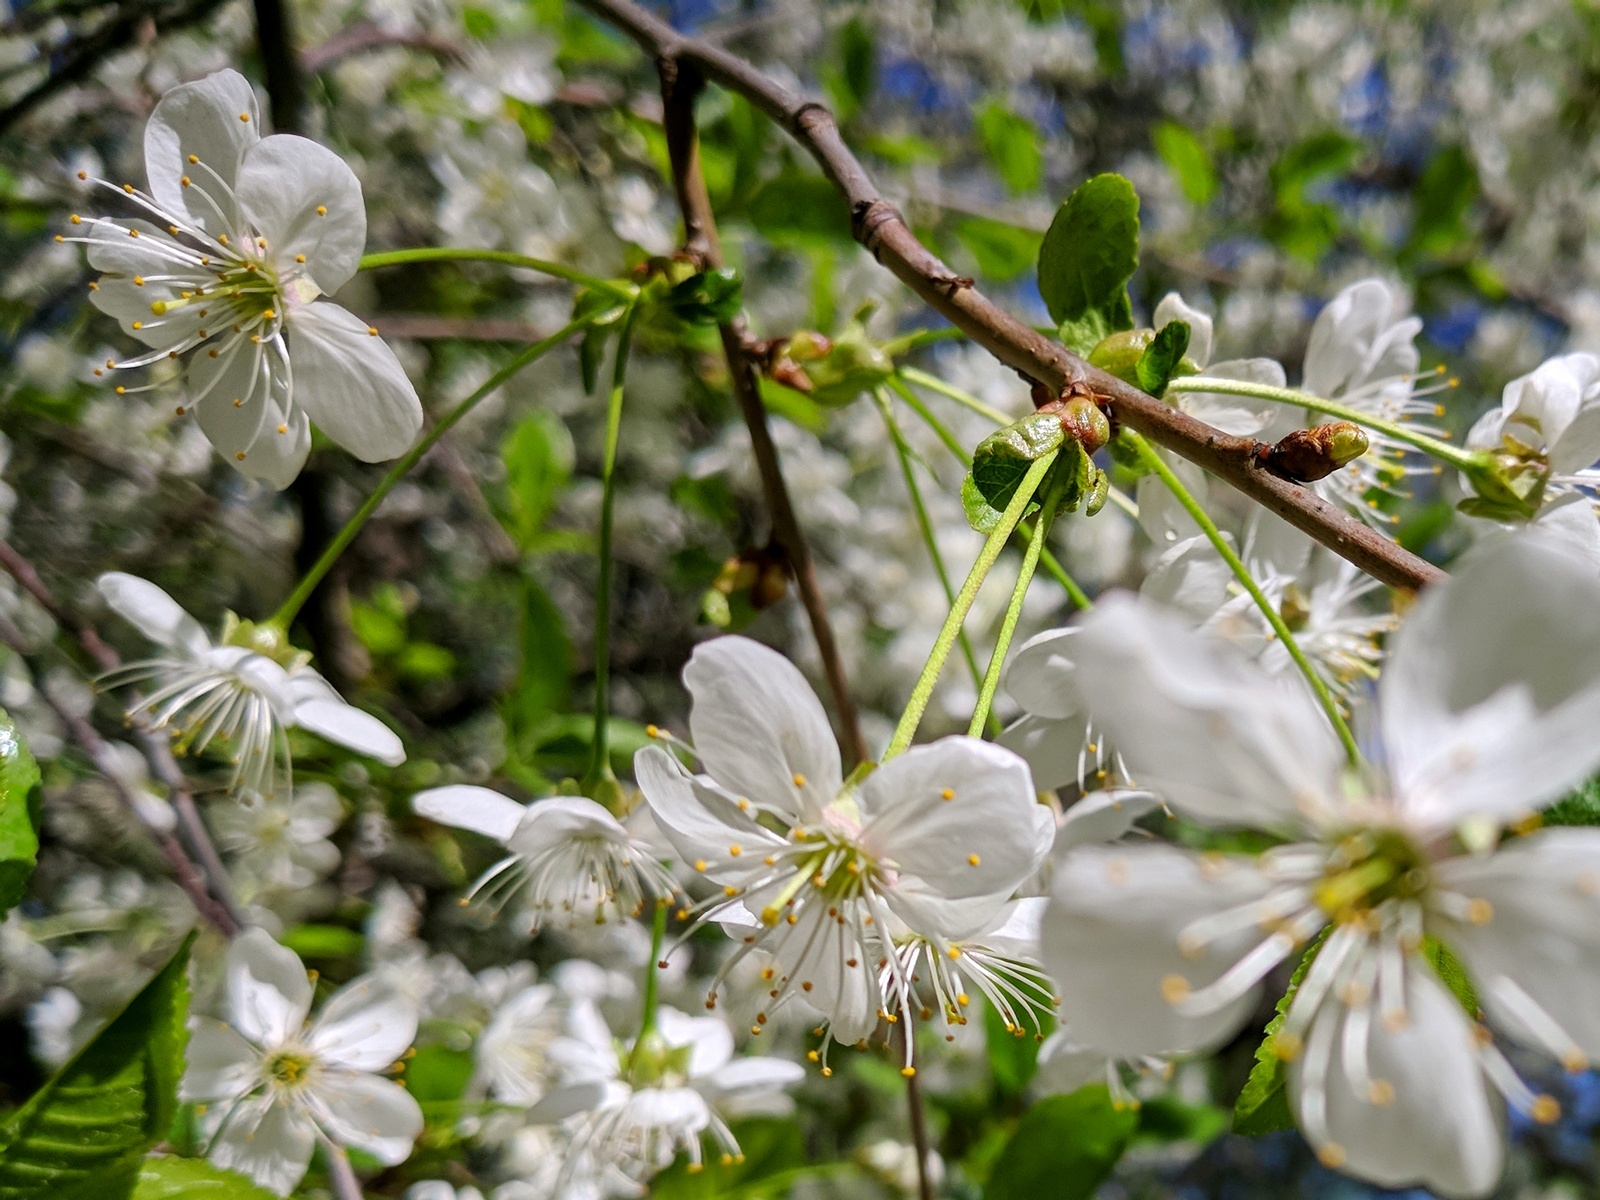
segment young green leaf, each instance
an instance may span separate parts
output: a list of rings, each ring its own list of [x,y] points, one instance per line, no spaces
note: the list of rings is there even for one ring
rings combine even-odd
[[[1125,285],[1138,267],[1139,201],[1131,183],[1120,175],[1102,173],[1079,186],[1058,211],[1044,237],[1039,256],[1039,287],[1051,316],[1058,325],[1069,326],[1080,341],[1095,327],[1103,329],[1098,338],[1132,326],[1132,310]]]
[[[1278,1051],[1277,1036],[1284,1023],[1288,1009],[1304,977],[1327,935],[1325,930],[1304,954],[1292,975],[1287,989],[1276,1005],[1274,1015],[1266,1027],[1262,1041],[1255,1053],[1256,1062],[1235,1105],[1233,1127],[1235,1133],[1251,1136],[1258,1136],[1294,1127],[1285,1091],[1286,1081],[1285,1063]]]
[[[0,709],[0,917],[20,901],[34,867],[38,845],[35,814],[32,809],[33,797],[40,778],[38,768],[10,718]]]
[[[975,120],[975,127],[998,173],[1008,189],[1014,193],[1030,192],[1038,185],[1042,172],[1043,160],[1038,129],[1031,120],[1012,111],[999,101],[991,100],[978,109]]]
[[[1161,397],[1168,382],[1177,371],[1187,350],[1190,339],[1190,326],[1184,321],[1172,321],[1162,327],[1140,357],[1135,367],[1138,386],[1150,395]]]
[[[51,1200],[122,1200],[134,1191],[143,1154],[169,1131],[177,1104],[177,1087],[183,1070],[189,990],[186,976],[192,933],[175,955],[129,1003],[120,1014],[0,1127],[0,1200],[33,1200],[47,1194]]]
[[[1218,181],[1211,157],[1196,135],[1189,128],[1172,121],[1162,121],[1153,128],[1152,137],[1155,150],[1173,175],[1187,198],[1198,207],[1206,206],[1215,194]]]
[[[147,1158],[139,1167],[130,1200],[277,1200],[276,1194],[256,1185],[248,1178],[235,1172],[217,1167],[202,1159],[171,1157]]]
[[[1060,417],[1052,413],[1035,413],[995,432],[981,442],[975,450],[969,478],[978,497],[997,513],[1004,510],[1033,462],[1060,447],[1065,440]],[[969,523],[974,514],[969,510]]]
[[[1109,1175],[1139,1124],[1137,1111],[1114,1107],[1105,1085],[1090,1085],[1066,1095],[1052,1096],[1038,1103],[1023,1117],[997,1161],[984,1192],[984,1200],[1087,1200]]]

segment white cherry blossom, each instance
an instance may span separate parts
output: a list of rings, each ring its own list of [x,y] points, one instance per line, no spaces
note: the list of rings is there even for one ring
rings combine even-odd
[[[205,1106],[201,1121],[212,1161],[247,1175],[265,1187],[287,1196],[303,1176],[317,1140],[361,1150],[391,1167],[407,1159],[424,1122],[420,1106],[403,1087],[375,1073],[389,1067],[411,1044],[417,1029],[416,1009],[373,975],[354,979],[331,997],[309,1023],[313,987],[298,957],[259,929],[249,929],[231,943],[224,963],[227,1022],[197,1018],[192,1031],[181,1097]]]
[[[218,451],[243,474],[282,489],[298,475],[310,448],[310,422],[365,462],[392,459],[410,447],[421,427],[422,409],[414,389],[395,356],[367,322],[321,297],[337,292],[355,273],[365,245],[366,216],[360,183],[339,156],[306,138],[284,134],[262,137],[255,93],[238,72],[225,70],[170,90],[152,112],[143,140],[149,191],[97,180],[145,215],[130,219],[72,218],[87,233],[63,239],[85,243],[91,265],[103,273],[91,291],[91,301],[151,350],[127,360],[109,360],[101,371],[137,368],[189,354],[186,404]]]
[[[1097,605],[1072,644],[1078,685],[1139,783],[1157,792],[1181,815],[1205,825],[1261,828],[1290,840],[1252,860],[1158,845],[1079,846],[1057,865],[1042,947],[1076,1041],[1117,1058],[1203,1050],[1230,1038],[1254,1011],[1262,979],[1326,929],[1275,1046],[1289,1062],[1289,1096],[1300,1126],[1324,1162],[1388,1187],[1420,1182],[1445,1196],[1484,1196],[1496,1185],[1503,1157],[1499,1095],[1543,1122],[1560,1112],[1553,1098],[1533,1095],[1427,964],[1424,939],[1437,938],[1465,964],[1489,1019],[1501,1033],[1579,1067],[1600,1050],[1600,1025],[1588,1003],[1600,916],[1600,833],[1576,829],[1505,835],[1600,766],[1600,746],[1588,733],[1600,719],[1600,579],[1536,538],[1489,547],[1424,595],[1397,636],[1378,689],[1380,762],[1347,772],[1338,741],[1304,688],[1267,675],[1225,643],[1195,632],[1151,605],[1113,596]]]
[[[639,916],[648,898],[665,902],[677,889],[671,875],[654,856],[654,851],[597,802],[583,797],[556,796],[523,805],[491,789],[470,785],[450,785],[417,793],[412,801],[415,812],[432,820],[476,832],[501,843],[510,852],[480,877],[469,893],[468,900],[481,896],[497,913],[512,897],[521,897],[535,929],[553,917],[569,925],[582,918],[601,924],[618,916]]]
[[[889,948],[898,923],[915,935],[960,941],[984,930],[1047,854],[1054,820],[1037,801],[1025,762],[1007,749],[966,737],[951,737],[917,747],[871,770],[843,779],[839,753],[822,706],[799,671],[778,653],[746,638],[723,637],[698,646],[683,674],[693,702],[689,729],[705,775],[693,775],[661,746],[644,747],[635,758],[635,775],[660,827],[689,864],[722,889],[707,910],[743,941],[710,985],[713,1002],[720,979],[753,948],[770,953],[770,1005],[755,1017],[757,1031],[774,1011],[800,994],[830,1021],[830,1038],[852,1044],[868,1035],[888,1010],[918,1008],[912,983]],[[875,964],[887,955],[889,994],[882,992]]]
[[[296,787],[292,795],[244,793],[214,803],[208,811],[208,821],[218,848],[232,855],[232,866],[253,891],[305,888],[325,878],[337,868],[341,855],[329,838],[343,820],[343,806],[336,791],[327,783],[313,782]]]
[[[706,1137],[718,1147],[724,1164],[743,1160],[727,1119],[744,1111],[787,1112],[786,1089],[803,1079],[803,1068],[785,1059],[737,1055],[728,1027],[717,1017],[691,1017],[665,1006],[657,1012],[654,1030],[639,1042],[618,1042],[595,1009],[576,1008],[568,1035],[554,1044],[549,1055],[560,1071],[562,1083],[529,1111],[529,1120],[559,1123],[568,1137],[566,1158],[555,1194],[563,1199],[585,1195],[638,1195],[640,1185],[684,1154],[692,1172],[702,1165]]]
[[[288,790],[290,759],[286,731],[297,727],[392,766],[405,761],[405,750],[398,736],[376,718],[344,702],[322,676],[309,666],[309,655],[293,650],[276,631],[231,620],[220,638],[213,640],[182,607],[157,585],[123,572],[101,574],[96,586],[108,605],[160,648],[157,657],[128,664],[104,677],[104,682],[118,685],[151,681],[156,688],[138,706],[156,728],[173,730],[180,752],[200,754],[216,739],[225,743],[234,765],[233,785],[267,796]]]

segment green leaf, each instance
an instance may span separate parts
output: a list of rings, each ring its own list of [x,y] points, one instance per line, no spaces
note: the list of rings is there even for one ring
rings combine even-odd
[[[143,1154],[170,1129],[177,1106],[177,1089],[183,1068],[188,1002],[187,966],[193,933],[175,955],[106,1027],[0,1127],[0,1200],[117,1200],[127,1197],[135,1186]]]
[[[1284,1061],[1277,1052],[1275,1041],[1298,988],[1328,933],[1326,927],[1304,954],[1292,975],[1288,986],[1275,1007],[1274,1015],[1266,1027],[1262,1041],[1255,1053],[1256,1062],[1235,1105],[1233,1127],[1234,1133],[1257,1136],[1294,1127],[1285,1090],[1286,1074]]]
[[[1038,1103],[1022,1118],[994,1167],[983,1193],[985,1200],[1087,1200],[1112,1171],[1139,1123],[1137,1111],[1116,1109],[1104,1085],[1090,1085],[1067,1095],[1052,1096]]]
[[[567,426],[554,414],[540,408],[529,414],[502,441],[499,452],[506,469],[505,483],[502,495],[502,523],[516,544],[525,551],[534,550],[545,527],[571,477],[574,460],[573,444]]]
[[[691,325],[716,325],[730,320],[737,315],[742,304],[742,286],[738,273],[731,268],[719,268],[696,273],[674,285],[668,293],[665,304],[675,317]]]
[[[840,122],[849,121],[867,103],[876,87],[876,52],[873,35],[867,24],[858,16],[844,23],[838,30],[834,53],[826,58],[822,66],[822,80]]]
[[[338,960],[359,958],[366,940],[360,931],[336,925],[309,923],[292,926],[280,938],[281,943],[304,960]]]
[[[20,901],[35,865],[38,847],[35,790],[41,778],[37,765],[9,717],[0,709],[0,917]]]
[[[991,100],[977,110],[975,121],[976,129],[1001,179],[1012,193],[1027,193],[1038,186],[1042,172],[1043,160],[1038,130],[1032,121],[1012,111],[999,101]]]
[[[1466,225],[1467,212],[1480,193],[1480,181],[1474,164],[1462,146],[1449,146],[1442,149],[1430,160],[1413,192],[1413,227],[1404,252],[1412,257],[1437,257],[1447,255],[1468,240],[1470,235]]]
[[[1000,1091],[1009,1095],[1020,1095],[1036,1073],[1038,1052],[1040,1043],[1033,1030],[1024,1028],[1021,1035],[1007,1030],[1004,1017],[993,1005],[985,1004],[985,1029],[987,1056],[994,1082]],[[1048,1027],[1037,1031],[1047,1036],[1053,1026],[1053,1022],[1049,1022]]]
[[[958,221],[952,231],[955,238],[972,255],[980,274],[997,281],[1005,281],[1023,275],[1037,260],[1043,237],[1036,232],[985,217],[971,216]]]
[[[407,1089],[423,1105],[460,1101],[474,1072],[474,1060],[470,1051],[454,1049],[448,1046],[435,1044],[420,1047],[406,1065],[405,1082]]]
[[[1114,330],[1103,313],[1091,311],[1078,318],[1061,321],[1057,335],[1066,347],[1081,358],[1088,358],[1099,345],[1121,330]]]
[[[1198,207],[1206,206],[1215,194],[1218,182],[1211,156],[1195,134],[1186,127],[1171,121],[1162,121],[1153,128],[1152,137],[1156,152],[1171,172],[1187,198]]]
[[[687,1162],[682,1159],[650,1181],[650,1200],[721,1200],[733,1197],[764,1197],[774,1200],[787,1194],[795,1173],[809,1162],[799,1126],[792,1120],[760,1118],[741,1122],[733,1128],[744,1161],[724,1162],[711,1158],[702,1171],[689,1171]]]
[[[1077,323],[1097,313],[1107,333],[1132,327],[1132,311],[1125,286],[1138,267],[1139,199],[1131,183],[1118,174],[1100,174],[1080,185],[1060,208],[1045,235],[1039,254],[1039,289],[1056,324]]]
[[[1476,992],[1465,967],[1450,949],[1436,938],[1430,936],[1423,939],[1423,953],[1441,981],[1462,1006],[1470,1019],[1477,1020],[1480,1008]]]
[[[1162,327],[1137,361],[1135,370],[1138,386],[1152,396],[1161,397],[1170,379],[1177,371],[1187,350],[1190,339],[1190,326],[1184,321],[1172,321]]]
[[[139,1169],[130,1200],[277,1200],[276,1194],[258,1186],[245,1176],[213,1165],[203,1159],[170,1157],[146,1159]]]
[[[989,435],[974,450],[972,477],[988,501],[1001,510],[1007,505],[1030,465],[1060,447],[1066,439],[1060,417],[1052,413],[1034,413]]]
[[[1600,779],[1592,779],[1542,813],[1543,824],[1558,826],[1587,826],[1600,825]]]
[[[963,479],[961,497],[964,511],[971,527],[977,532],[987,534],[993,531],[998,525],[1003,513],[991,506],[969,472]]]

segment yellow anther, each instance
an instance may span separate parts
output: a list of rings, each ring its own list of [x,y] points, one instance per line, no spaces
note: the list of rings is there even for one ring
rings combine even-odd
[[[737,844],[731,844],[728,849],[729,856],[736,857],[742,855],[742,847]]]
[[[961,955],[961,950],[959,946],[951,945],[946,952],[948,957],[953,960],[958,959]]]
[[[1589,1059],[1578,1047],[1572,1046],[1561,1055],[1561,1062],[1564,1069],[1570,1072],[1581,1072],[1589,1069]]]
[[[1296,1060],[1303,1051],[1303,1040],[1299,1035],[1288,1031],[1281,1031],[1273,1037],[1272,1050],[1274,1055],[1281,1061],[1287,1062]]]
[[[243,401],[242,397],[235,397],[232,402],[235,408],[242,407]]]
[[[88,177],[87,172],[83,170],[79,170],[77,173],[77,177],[82,181],[86,181]]]
[[[135,320],[131,324],[131,328],[135,330],[139,330],[143,328],[143,322]]]
[[[1339,1169],[1347,1159],[1347,1154],[1344,1148],[1337,1143],[1328,1142],[1317,1148],[1316,1154],[1319,1161],[1323,1166],[1329,1169]]]
[[[263,319],[271,321],[276,318],[275,310],[271,309],[267,309],[262,313]]]
[[[833,1073],[831,1068],[825,1066],[821,1068],[820,1074],[825,1078],[831,1077],[832,1073]]]
[[[315,209],[319,216],[324,216],[327,214],[327,210],[326,206],[320,205]]]
[[[731,885],[729,885],[724,888],[725,895],[731,898],[738,895],[738,889]]]
[[[235,457],[237,461],[244,461],[246,457],[246,451],[237,451]]]
[[[903,1077],[910,1078],[916,1076],[916,1068],[913,1066],[906,1066],[901,1069],[901,1073]]]
[[[967,858],[969,865],[973,867],[977,867],[980,865],[981,859],[979,855],[975,853],[969,855]]]
[[[809,1050],[807,1054],[808,1061],[814,1062],[818,1062],[820,1058],[819,1053],[815,1050]]]
[[[181,416],[185,415],[187,410],[185,406],[180,405],[175,408],[176,415]]]
[[[792,778],[794,786],[798,788],[802,788],[806,786],[807,779],[803,774],[795,773]]]
[[[306,256],[303,254],[297,254],[295,260],[298,263],[303,265],[306,261]]]
[[[1178,1004],[1187,998],[1191,992],[1191,986],[1188,980],[1181,975],[1169,974],[1162,979],[1160,989],[1164,998],[1171,1004]]]
[[[1470,923],[1481,926],[1489,923],[1493,917],[1493,906],[1488,900],[1481,898],[1474,898],[1469,901],[1467,912],[1467,917]]]
[[[1561,1118],[1561,1105],[1554,1097],[1547,1094],[1541,1094],[1535,1098],[1530,1114],[1537,1123],[1547,1125],[1555,1124]]]
[[[697,859],[694,864],[694,869],[699,872],[704,872],[707,868],[708,865],[705,859]]]
[[[132,184],[125,184],[121,186],[125,193],[132,194],[136,191]]]
[[[125,394],[126,389],[123,385],[118,385],[115,389],[116,394],[121,395]]]
[[[941,791],[941,798],[945,801],[950,801],[954,799],[955,794],[954,789],[946,788]]]
[[[1396,1092],[1392,1083],[1384,1079],[1373,1079],[1369,1085],[1368,1090],[1368,1100],[1377,1107],[1385,1107],[1393,1103],[1396,1097]]]
[[[243,123],[248,123],[250,119],[249,114],[245,112],[241,112],[239,115],[239,120]]]
[[[970,1003],[970,996],[964,992],[957,995],[957,1004],[962,1007],[967,1007]]]
[[[197,155],[191,154],[187,156],[187,161],[192,165],[197,165],[200,161]]]
[[[180,177],[180,183],[182,187],[187,188],[191,186],[192,182],[189,176],[185,175]]]
[[[137,238],[141,235],[138,229],[129,229],[128,233],[131,238]]]
[[[369,326],[367,330],[369,336],[378,336],[379,330],[375,327]]]
[[[288,426],[285,424],[281,424],[277,426],[277,433],[280,435],[286,435],[288,432]]]

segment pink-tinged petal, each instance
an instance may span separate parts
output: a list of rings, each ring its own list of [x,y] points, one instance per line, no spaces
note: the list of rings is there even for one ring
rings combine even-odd
[[[1042,961],[1057,985],[1061,1017],[1079,1043],[1115,1058],[1200,1051],[1229,1039],[1254,1011],[1260,984],[1243,989],[1238,998],[1207,1015],[1185,1015],[1175,1002],[1215,982],[1264,938],[1254,923],[1181,952],[1180,937],[1193,921],[1263,899],[1274,887],[1248,859],[1205,858],[1165,845],[1077,848],[1057,864],[1041,937]]]
[[[707,773],[722,788],[793,816],[813,816],[834,799],[842,783],[838,748],[822,705],[800,671],[779,653],[748,638],[729,636],[701,643],[682,673],[693,702],[690,719],[691,737]]]
[[[230,1023],[249,1040],[265,1048],[278,1047],[298,1035],[306,1019],[312,999],[312,988],[302,963],[293,951],[279,944],[261,928],[249,928],[229,945],[225,961],[225,982]]]
[[[1327,1161],[1337,1161],[1343,1171],[1384,1187],[1420,1185],[1451,1199],[1483,1197],[1493,1190],[1503,1170],[1504,1138],[1498,1100],[1492,1097],[1477,1060],[1472,1027],[1457,1001],[1422,966],[1407,972],[1407,1019],[1402,1028],[1372,1020],[1366,1043],[1366,1076],[1347,1068],[1343,1025],[1347,1010],[1330,1002],[1319,1013],[1308,1036],[1306,1051],[1289,1066],[1289,1096],[1298,1120]],[[1319,1089],[1326,1101],[1326,1138],[1320,1140],[1307,1116],[1317,1105]],[[1325,1076],[1318,1087],[1319,1062],[1326,1062]],[[1326,1055],[1319,1055],[1319,1042],[1329,1047]]]

